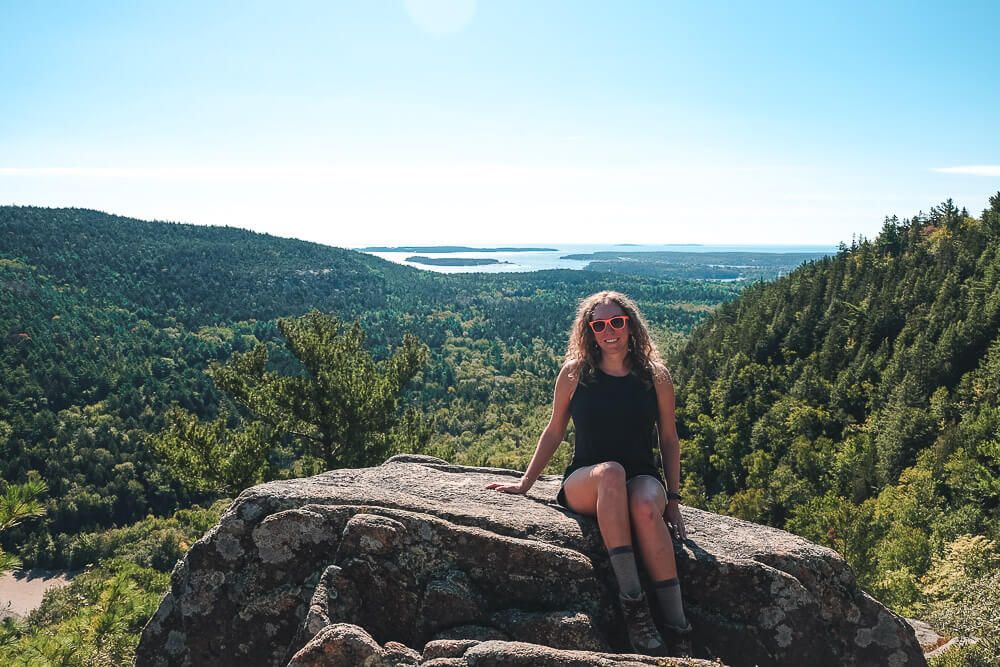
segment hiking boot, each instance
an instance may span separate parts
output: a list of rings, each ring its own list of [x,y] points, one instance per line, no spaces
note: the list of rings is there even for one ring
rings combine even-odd
[[[623,595],[619,595],[620,602],[632,650],[637,653],[653,656],[668,656],[665,643],[662,638],[654,623],[644,594],[640,593],[637,598],[630,598]]]

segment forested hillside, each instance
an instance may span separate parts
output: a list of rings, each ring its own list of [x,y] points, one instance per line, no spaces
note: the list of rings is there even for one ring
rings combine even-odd
[[[242,409],[210,379],[209,368],[264,344],[272,368],[301,373],[280,332],[277,320],[317,309],[361,324],[374,357],[385,360],[410,332],[429,348],[428,362],[407,387],[403,403],[417,409],[431,435],[426,451],[462,463],[524,468],[549,415],[552,387],[578,299],[601,289],[619,289],[637,299],[675,373],[683,454],[685,502],[791,530],[843,552],[867,589],[899,611],[924,614],[956,632],[996,633],[994,600],[1000,596],[1000,305],[1000,193],[978,219],[947,202],[909,220],[889,219],[877,239],[859,241],[833,257],[809,262],[775,282],[743,286],[580,271],[445,275],[411,269],[355,252],[239,230],[137,221],[85,210],[0,207],[0,486],[39,476],[48,484],[45,519],[27,521],[1,535],[2,545],[31,565],[100,567],[68,594],[54,597],[28,626],[0,628],[0,644],[50,657],[63,650],[60,637],[99,647],[91,630],[111,623],[105,652],[128,656],[153,595],[137,596],[135,588],[166,586],[162,573],[218,511],[186,510],[216,497],[183,484],[152,448],[172,405],[205,420]],[[564,445],[547,470],[558,473],[571,452]],[[288,476],[304,470],[278,461],[271,471]]]
[[[714,510],[788,529],[843,552],[868,590],[898,609],[918,612],[943,591],[942,567],[947,558],[966,559],[954,567],[948,587],[960,586],[959,580],[1000,590],[1000,553],[995,549],[1000,533],[1000,192],[977,220],[947,202],[909,220],[888,219],[877,239],[864,240],[830,258],[807,264],[780,281],[754,285],[695,329],[676,366],[687,498]]]
[[[3,544],[18,551],[27,564],[76,565],[70,545],[76,532],[132,523],[152,513],[161,517],[200,499],[178,484],[151,451],[150,437],[163,429],[166,410],[172,403],[205,419],[237,409],[204,372],[210,365],[266,342],[276,365],[294,366],[282,344],[275,318],[300,315],[313,308],[362,323],[375,356],[384,358],[410,331],[432,350],[427,367],[410,385],[407,403],[419,407],[434,430],[434,452],[468,461],[522,463],[542,426],[566,331],[578,298],[609,285],[631,293],[643,304],[664,340],[676,341],[718,303],[735,295],[738,288],[699,282],[669,282],[577,271],[553,271],[528,274],[443,276],[394,264],[360,253],[235,229],[139,221],[86,210],[0,206],[0,479],[17,484],[36,470],[49,485],[46,520],[27,523],[3,535]]]
[[[236,228],[210,227],[135,220],[82,209],[49,209],[29,207],[3,207],[0,211],[0,251],[5,258],[24,260],[41,274],[66,285],[85,289],[94,301],[123,309],[156,325],[178,324],[190,329],[235,320],[267,320],[316,308],[327,310],[335,304],[346,314],[384,305],[387,279],[396,276],[392,268],[367,255],[291,239],[278,239]]]

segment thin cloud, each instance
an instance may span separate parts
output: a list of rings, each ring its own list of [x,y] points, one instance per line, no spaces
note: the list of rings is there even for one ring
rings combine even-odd
[[[934,168],[932,171],[943,173],[984,176],[1000,176],[1000,165],[969,165],[965,166],[961,166]]]

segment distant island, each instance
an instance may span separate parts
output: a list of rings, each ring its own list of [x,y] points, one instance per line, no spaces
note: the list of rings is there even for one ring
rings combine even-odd
[[[501,261],[490,258],[464,258],[460,257],[446,258],[433,258],[417,255],[407,257],[405,261],[420,264],[439,266],[477,266],[503,264],[511,264],[511,262]]]
[[[736,251],[698,252],[678,251],[599,251],[588,253],[576,253],[559,256],[563,259],[599,261],[624,260],[707,265],[712,264],[734,266],[775,265],[792,263],[796,265],[802,262],[826,256],[832,253],[822,252],[788,252],[784,253],[772,252]]]
[[[399,246],[395,247],[379,246],[369,246],[356,249],[362,252],[421,252],[444,253],[471,252],[557,252],[558,248],[530,247],[495,247],[491,248],[485,247],[480,248],[460,246]]]
[[[791,252],[787,253],[718,251],[714,252],[677,251],[645,251],[623,250],[619,251],[603,251],[562,255],[560,259],[588,261],[584,270],[649,276],[664,279],[734,282],[760,280],[772,280],[789,272],[804,262],[821,258],[831,253]]]

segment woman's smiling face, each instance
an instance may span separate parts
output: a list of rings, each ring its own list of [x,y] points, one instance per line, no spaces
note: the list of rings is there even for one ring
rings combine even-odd
[[[620,352],[627,351],[630,332],[630,327],[627,321],[622,329],[616,329],[611,326],[607,326],[599,333],[592,332],[602,352]],[[597,305],[592,312],[590,320],[606,320],[618,316],[626,315],[625,311],[617,303],[609,302]]]

